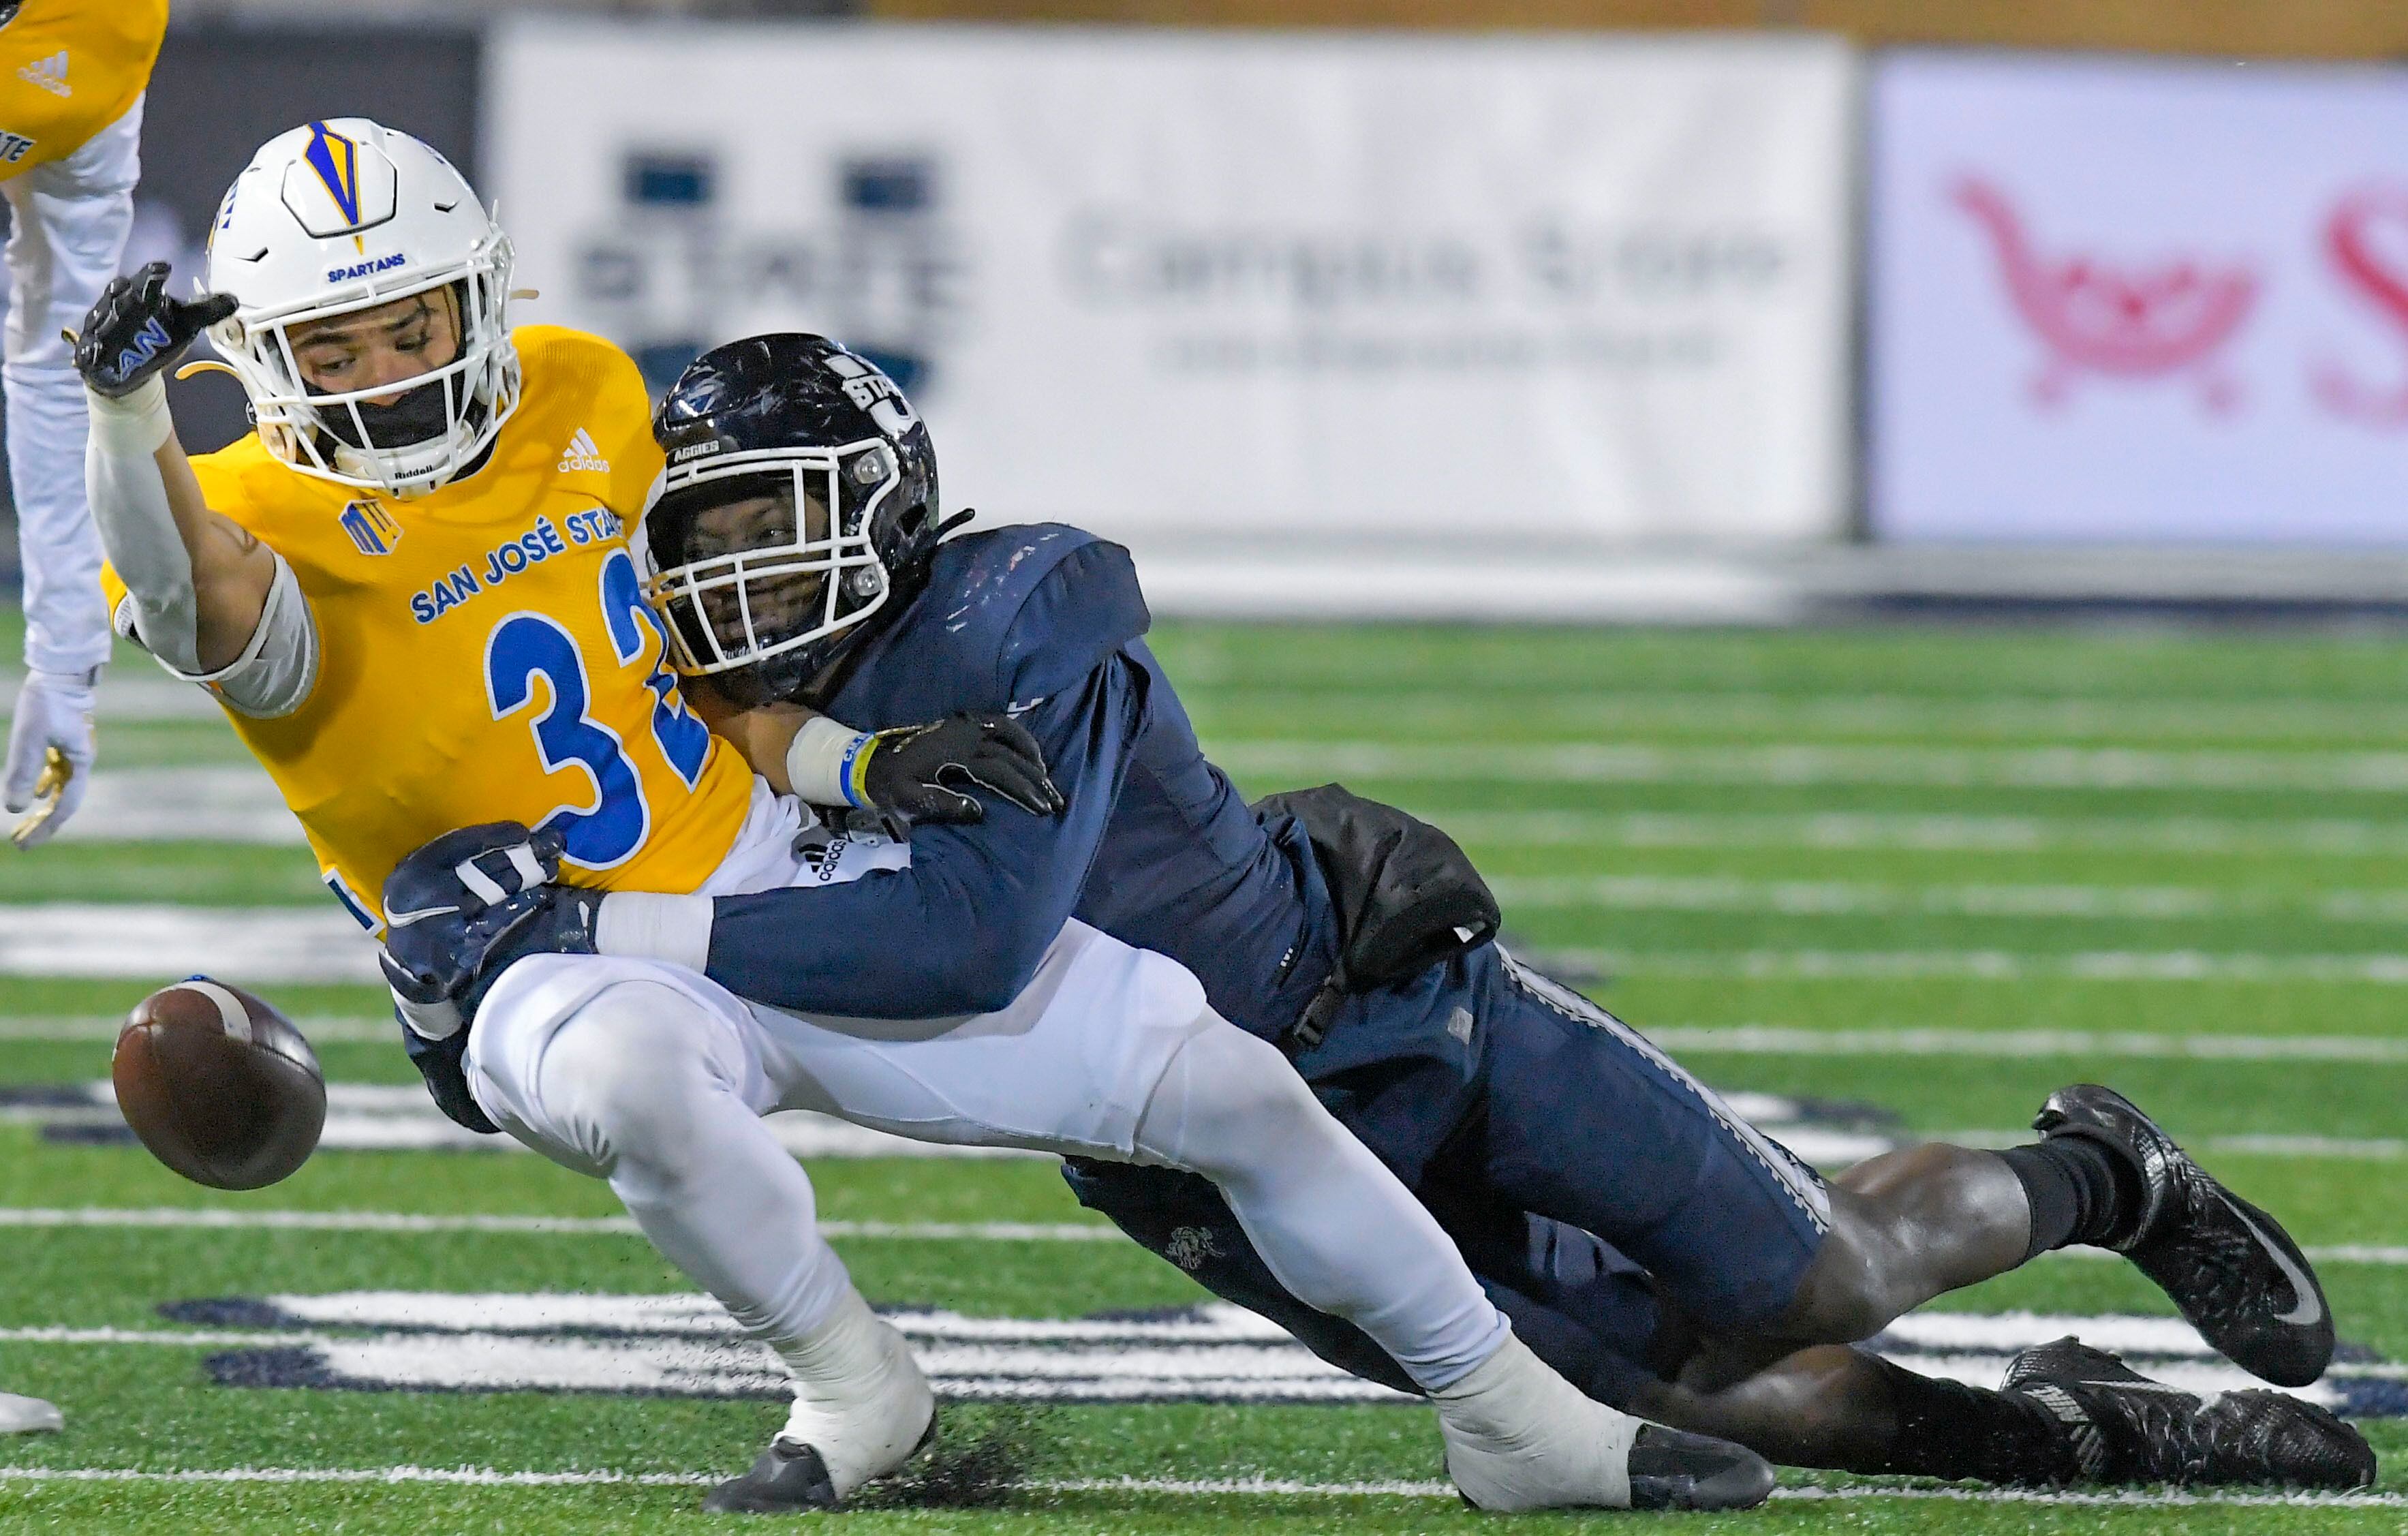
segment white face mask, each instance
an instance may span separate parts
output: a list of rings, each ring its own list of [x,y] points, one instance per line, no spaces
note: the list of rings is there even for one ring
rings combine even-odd
[[[892,585],[868,532],[883,504],[902,484],[896,456],[883,441],[873,438],[828,449],[756,451],[713,458],[666,472],[646,510],[638,561],[651,568],[655,511],[664,508],[681,524],[678,563],[651,569],[647,594],[668,615],[673,663],[688,675],[725,673],[842,633],[881,610]],[[706,498],[712,510],[690,510],[695,500]]]

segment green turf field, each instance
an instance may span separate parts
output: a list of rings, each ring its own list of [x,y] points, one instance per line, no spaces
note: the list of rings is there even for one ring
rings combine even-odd
[[[1177,626],[1156,641],[1209,746],[1251,794],[1337,777],[1450,825],[1497,881],[1515,942],[1557,963],[1718,1086],[1878,1105],[1912,1133],[2007,1138],[2059,1084],[2091,1078],[2123,1086],[2318,1253],[2344,1338],[2377,1361],[2408,1362],[2408,639],[2389,637],[1909,628],[1757,634]],[[324,1152],[284,1186],[235,1198],[186,1186],[135,1149],[52,1142],[22,1118],[0,1125],[0,1219],[11,1265],[0,1296],[0,1386],[58,1401],[67,1432],[0,1443],[0,1529],[230,1531],[626,1530],[702,1527],[694,1484],[741,1467],[782,1414],[772,1402],[587,1393],[348,1391],[213,1385],[207,1361],[259,1339],[159,1309],[192,1300],[361,1291],[665,1293],[688,1288],[639,1239],[614,1227],[609,1191],[526,1156],[438,1152]],[[983,1531],[1415,1530],[1573,1524],[1483,1520],[1437,1493],[1438,1439],[1420,1408],[1194,1405],[1050,1407],[1025,1422],[967,1407],[955,1428],[1025,1439],[1027,1486],[998,1510],[901,1509],[847,1515],[847,1529]],[[1201,1293],[1138,1249],[1061,1229],[1086,1220],[1043,1161],[825,1160],[811,1167],[838,1246],[872,1301],[1022,1320],[1185,1305]],[[1975,1492],[1792,1475],[1768,1510],[1684,1529],[2394,1531],[2408,1524],[2408,1462],[2371,1500],[2352,1503],[1982,1501]],[[30,856],[0,850],[0,905],[69,901],[267,906],[324,900],[299,848],[73,842]],[[64,1085],[105,1076],[111,1016],[152,983],[0,977],[0,1083]],[[2067,1256],[1949,1299],[1969,1311],[2168,1314],[2163,1299],[2119,1263]],[[290,987],[277,1000],[322,1029],[328,1076],[344,1084],[414,1083],[366,988]],[[225,764],[240,751],[216,725],[168,721],[104,726],[106,767]],[[579,1218],[556,1225],[344,1221],[363,1214]],[[2364,1422],[2386,1461],[2408,1451],[2408,1418]],[[227,1226],[171,1225],[159,1210],[235,1213]]]

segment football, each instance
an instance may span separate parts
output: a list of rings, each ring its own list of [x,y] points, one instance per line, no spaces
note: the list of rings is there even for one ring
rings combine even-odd
[[[288,1177],[311,1155],[323,1128],[327,1102],[322,1072],[310,1046],[295,1026],[263,999],[234,986],[197,977],[154,992],[134,1009],[117,1039],[111,1074],[120,1113],[151,1154],[174,1171],[207,1186],[236,1190],[257,1189]]]

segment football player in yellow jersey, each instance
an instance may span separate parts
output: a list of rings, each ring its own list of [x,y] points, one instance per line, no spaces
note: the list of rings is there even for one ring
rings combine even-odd
[[[452,167],[408,136],[343,118],[272,139],[237,179],[215,223],[206,297],[170,298],[164,266],[111,284],[86,321],[76,355],[93,399],[88,478],[121,627],[179,675],[210,688],[299,816],[337,893],[389,933],[387,956],[413,1054],[452,1114],[609,1184],[651,1240],[785,1362],[796,1394],[786,1426],[748,1472],[712,1492],[712,1509],[821,1509],[900,1465],[934,1428],[934,1395],[897,1331],[870,1313],[816,1227],[810,1183],[759,1116],[810,1107],[922,1138],[1152,1162],[1211,1178],[1281,1278],[1309,1304],[1357,1323],[1431,1393],[1456,1482],[1484,1507],[1630,1503],[1637,1422],[1591,1402],[1520,1344],[1442,1231],[1264,1043],[1214,1012],[1183,966],[1067,921],[1017,993],[977,1016],[911,1020],[815,1017],[738,999],[706,975],[715,900],[908,871],[910,847],[871,832],[826,835],[798,798],[776,794],[684,709],[621,533],[658,467],[633,366],[604,341],[563,331],[508,330],[509,245]],[[837,515],[874,553],[808,566],[859,613],[909,596],[940,531],[933,476],[907,474],[908,445],[887,435],[847,445],[844,496],[794,466],[784,514],[800,529]],[[394,955],[446,918],[492,910],[554,869],[582,892],[593,941],[581,954],[529,955],[489,981],[473,1026]],[[906,791],[963,775],[997,789],[996,814],[1053,814],[1062,807],[1005,722],[956,720],[845,744],[816,791],[788,754],[795,787],[833,805],[894,764]],[[243,382],[259,428],[254,439],[194,462],[176,444],[160,372],[205,326]],[[861,965],[944,967],[952,955],[880,953],[885,935],[861,933]],[[1770,1490],[1770,1469],[1737,1451],[1747,1502]],[[997,765],[1035,770],[1014,794]]]
[[[570,879],[691,892],[731,878],[731,852],[784,857],[797,818],[681,701],[623,538],[661,464],[637,368],[610,343],[566,329],[507,327],[511,250],[462,178],[431,148],[362,119],[296,128],[264,146],[226,195],[210,239],[208,295],[185,303],[168,295],[164,263],[110,283],[83,323],[75,359],[91,389],[90,495],[108,559],[104,590],[120,632],[216,696],[304,825],[332,891],[371,932],[383,929],[376,897],[400,855],[450,828],[505,816],[545,826],[561,840]],[[810,1285],[789,1293],[769,1332],[824,1415],[848,1388],[884,1406],[865,1433],[817,1435],[844,1487],[908,1455],[928,1421],[927,1391],[893,1330],[873,1321],[810,1227]],[[980,814],[979,803],[935,782],[966,778],[1043,805],[1042,765],[1022,754],[1012,728],[957,720],[900,739],[843,738],[853,761],[825,764],[822,799],[923,819]],[[222,452],[189,460],[174,438],[162,374],[208,326],[249,393],[259,431]],[[437,1012],[410,1015],[412,1047],[462,1054],[458,1021]],[[781,1153],[769,1176],[801,1177]]]
[[[5,370],[7,451],[19,526],[25,618],[24,677],[11,712],[5,766],[0,766],[0,804],[25,815],[11,833],[19,848],[36,847],[67,821],[86,792],[93,758],[93,694],[111,644],[96,581],[102,553],[86,511],[82,467],[86,420],[83,395],[61,332],[76,325],[119,266],[132,220],[144,93],[167,21],[168,0],[0,0],[0,189],[8,200],[14,226],[6,251],[11,293]]]

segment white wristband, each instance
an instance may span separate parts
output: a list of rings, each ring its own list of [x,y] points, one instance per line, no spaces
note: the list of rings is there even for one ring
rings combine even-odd
[[[139,455],[152,454],[173,436],[173,425],[163,375],[154,375],[122,398],[112,398],[86,389],[87,411],[92,436],[104,449]]]
[[[708,896],[619,892],[604,896],[595,921],[595,940],[597,953],[607,956],[656,960],[704,972],[707,969],[714,910],[712,899]]]
[[[455,1004],[446,998],[432,1004],[416,1003],[396,991],[392,992],[397,1013],[413,1033],[427,1041],[438,1041],[450,1038],[460,1030],[464,1022]]]
[[[862,802],[849,790],[850,770],[868,737],[824,716],[814,716],[804,724],[786,751],[785,767],[793,793],[803,801],[821,806],[858,806]]]

